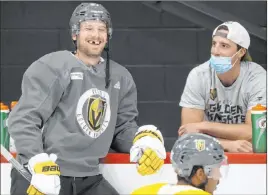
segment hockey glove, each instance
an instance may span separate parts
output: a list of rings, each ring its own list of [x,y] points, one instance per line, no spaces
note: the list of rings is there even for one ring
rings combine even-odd
[[[41,195],[45,194],[54,195],[58,195],[60,190],[60,177],[59,179],[60,172],[59,167],[55,162],[57,158],[56,154],[51,154],[49,157],[47,153],[42,153],[35,156],[30,159],[28,164],[28,168],[32,175],[31,183],[28,189],[27,190],[27,194],[30,195]]]
[[[151,125],[144,125],[146,126],[141,126],[138,130],[133,141],[133,145],[130,151],[130,161],[133,162],[137,162],[137,169],[138,173],[144,176],[145,175],[150,175],[156,173],[161,168],[164,163],[164,159],[166,158],[166,150],[165,150],[163,137],[160,131],[155,126]]]

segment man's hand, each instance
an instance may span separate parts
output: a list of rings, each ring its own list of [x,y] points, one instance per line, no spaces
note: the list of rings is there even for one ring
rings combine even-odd
[[[159,170],[160,170],[163,164],[164,164],[164,160],[166,157],[166,153],[164,145],[164,141],[161,133],[155,126],[151,125],[144,125],[146,126],[141,126],[138,130],[133,141],[133,145],[130,151],[130,161],[133,162],[137,162],[137,169],[138,173],[144,176],[145,175],[150,175],[155,173]]]
[[[179,128],[178,132],[179,136],[182,136],[183,134],[192,133],[201,133],[201,132],[205,127],[205,122],[199,122],[197,123],[191,123],[183,125]]]
[[[249,142],[245,140],[237,140],[233,141],[229,141],[231,142],[227,145],[227,151],[229,152],[238,153],[242,153],[240,152],[244,153],[251,152],[253,151],[252,146],[253,145]]]
[[[51,154],[49,157],[47,153],[42,153],[35,156],[30,159],[28,164],[28,168],[32,175],[31,183],[28,189],[27,190],[27,194],[30,195],[42,195],[46,194],[53,195],[58,195],[60,190],[60,177],[59,179],[60,172],[59,167],[55,162],[57,158],[56,154]]]

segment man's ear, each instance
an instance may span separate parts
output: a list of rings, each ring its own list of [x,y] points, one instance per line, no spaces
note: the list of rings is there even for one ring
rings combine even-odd
[[[77,39],[77,35],[75,34],[72,35],[72,40],[76,41]]]
[[[247,50],[245,48],[241,48],[238,53],[239,58],[241,58],[246,54]]]
[[[200,168],[196,171],[196,175],[195,173],[197,179],[198,179],[200,183],[201,181],[201,183],[206,179],[206,175],[203,168]]]

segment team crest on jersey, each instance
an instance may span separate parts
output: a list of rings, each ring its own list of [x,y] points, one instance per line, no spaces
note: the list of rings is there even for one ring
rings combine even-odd
[[[76,114],[76,118],[78,123],[83,131],[89,136],[93,138],[97,138],[98,137],[105,131],[108,126],[110,119],[111,115],[110,106],[110,98],[108,93],[100,90],[96,88],[92,88],[84,93],[80,98],[77,105]]]
[[[91,128],[95,131],[99,131],[102,123],[103,123],[107,107],[107,105],[106,100],[100,97],[90,97],[88,101],[88,121]]]
[[[195,146],[197,150],[201,152],[201,151],[205,150],[205,140],[201,139],[197,139],[196,141],[195,139]]]
[[[214,89],[210,89],[210,99],[214,101],[217,97],[217,90],[215,87]]]

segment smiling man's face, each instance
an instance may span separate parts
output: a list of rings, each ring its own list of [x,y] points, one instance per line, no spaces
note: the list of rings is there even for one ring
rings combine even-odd
[[[101,54],[107,42],[107,37],[108,39],[107,32],[107,28],[106,24],[101,21],[95,20],[87,20],[89,21],[85,21],[80,24],[80,30],[78,35],[73,35],[73,40],[77,40],[77,49],[81,52],[88,56],[95,57],[101,56]]]

